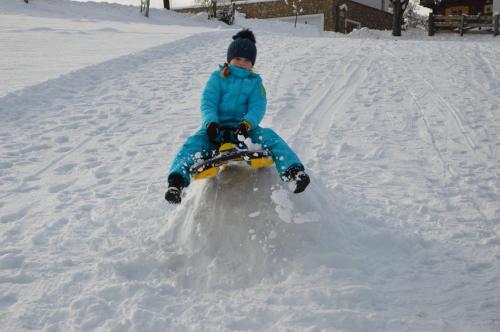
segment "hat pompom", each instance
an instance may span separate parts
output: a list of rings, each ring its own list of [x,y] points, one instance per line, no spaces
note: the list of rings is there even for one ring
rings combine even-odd
[[[233,40],[240,39],[246,39],[250,40],[253,44],[256,44],[256,40],[254,35],[252,31],[248,29],[244,29],[246,30],[242,30],[232,37]]]

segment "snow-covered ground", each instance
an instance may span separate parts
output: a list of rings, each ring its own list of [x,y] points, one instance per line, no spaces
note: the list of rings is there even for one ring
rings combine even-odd
[[[138,15],[138,8],[113,5],[96,7],[96,5],[73,2],[65,3],[60,0],[44,1],[34,1],[27,6],[23,1],[9,0],[16,2],[1,5],[0,9],[2,16],[0,38],[3,60],[0,79],[0,97],[7,93],[99,63],[166,43],[182,39],[193,34],[216,30],[205,25],[186,25],[182,17],[171,15],[170,23],[167,27],[161,17],[153,16],[150,20]]]
[[[195,17],[152,9],[150,20],[139,16],[138,7],[50,0],[10,1],[0,2],[0,324],[2,331],[493,331],[500,331],[500,38],[490,36],[426,36],[424,32],[409,32],[401,39],[392,38],[389,32],[362,30],[346,36],[309,30],[295,31],[283,23],[242,20],[230,28]],[[298,152],[313,180],[304,194],[294,195],[280,182],[274,168],[256,172],[231,167],[214,180],[193,182],[180,206],[170,206],[163,200],[166,173],[178,147],[201,124],[198,108],[200,92],[210,72],[225,59],[227,44],[240,25],[255,29],[258,45],[257,71],[263,75],[268,94],[268,112],[262,125],[274,128]]]

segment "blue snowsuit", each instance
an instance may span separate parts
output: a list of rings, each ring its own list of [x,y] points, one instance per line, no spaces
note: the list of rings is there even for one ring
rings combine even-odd
[[[266,111],[266,92],[260,76],[252,71],[239,67],[228,65],[230,74],[227,78],[222,76],[222,66],[211,74],[203,92],[201,102],[202,126],[194,135],[190,136],[180,149],[171,167],[169,175],[176,174],[182,175],[186,186],[190,183],[189,169],[200,159],[210,158],[220,145],[210,141],[206,132],[207,126],[213,122],[223,126],[237,127],[241,122],[246,121],[251,127],[249,134],[251,141],[256,144],[260,144],[266,149],[271,151],[278,172],[281,177],[290,166],[298,166],[303,167],[299,159],[284,140],[271,129],[258,127]],[[221,142],[221,134],[216,141]]]

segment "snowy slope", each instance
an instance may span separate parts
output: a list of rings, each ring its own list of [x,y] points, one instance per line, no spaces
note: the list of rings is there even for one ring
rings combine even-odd
[[[85,4],[76,2],[62,2],[58,0],[49,0],[45,1],[36,1],[27,5],[22,1],[11,1],[0,6],[2,16],[0,42],[2,46],[2,54],[8,62],[4,62],[0,79],[0,96],[24,87],[36,84],[91,65],[186,37],[193,34],[216,30],[218,24],[202,25],[192,20],[188,26],[183,16],[152,9],[150,20],[138,14],[138,8],[130,6]]]
[[[10,75],[7,81],[3,74],[0,94],[0,323],[4,331],[46,330],[51,331],[498,331],[500,327],[500,186],[500,39],[487,36],[429,38],[417,31],[397,41],[386,32],[360,31],[348,37],[307,30],[292,35],[287,24],[238,20],[238,24],[256,29],[259,52],[256,71],[262,73],[269,97],[268,112],[262,125],[274,128],[299,153],[313,179],[310,188],[301,195],[292,195],[271,168],[255,173],[231,167],[215,179],[193,183],[180,206],[172,206],[163,201],[166,171],[181,143],[199,127],[199,94],[210,72],[225,59],[226,48],[237,27],[227,28],[192,17],[155,10],[150,21],[139,17],[136,7],[101,4],[38,0],[27,6],[22,3],[0,3],[0,38],[10,46],[0,49],[0,72]],[[23,67],[16,62],[21,53],[46,69]],[[62,53],[53,49],[68,42],[74,46]]]

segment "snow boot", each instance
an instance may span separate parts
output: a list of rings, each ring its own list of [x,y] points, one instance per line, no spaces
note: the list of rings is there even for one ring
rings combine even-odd
[[[309,184],[310,183],[310,179],[308,175],[304,172],[304,167],[301,165],[294,165],[287,169],[284,174],[285,181],[294,182],[295,186],[294,193],[300,193],[304,191]]]
[[[178,174],[173,174],[169,176],[168,181],[169,186],[165,194],[165,198],[169,203],[174,204],[180,204],[182,199],[181,196],[182,190],[184,187],[184,180],[182,176]]]

